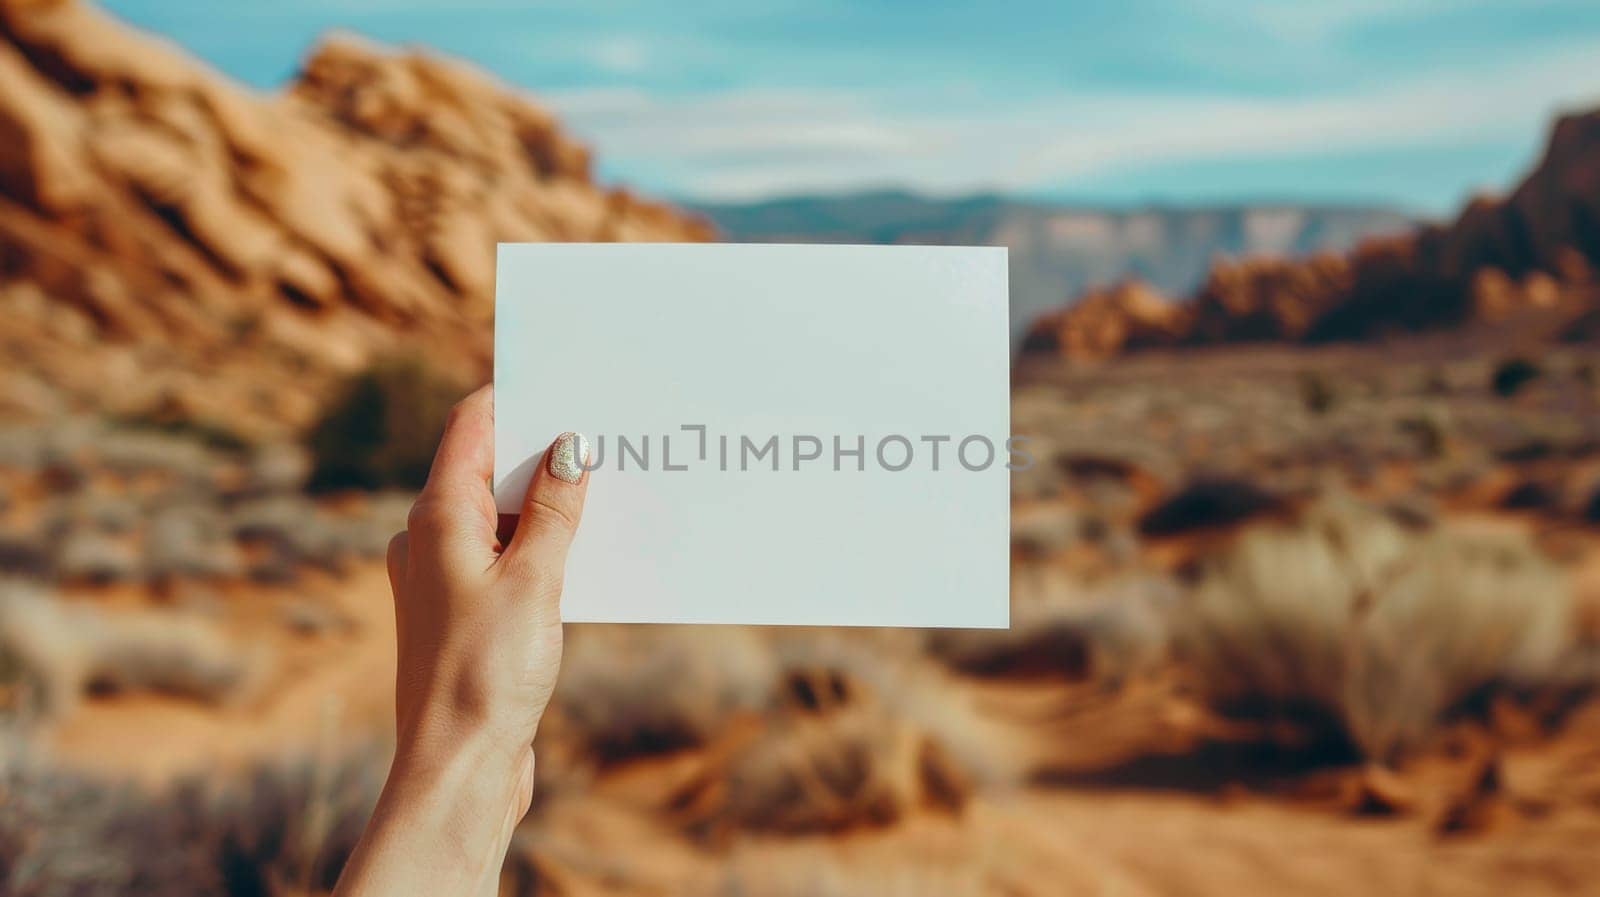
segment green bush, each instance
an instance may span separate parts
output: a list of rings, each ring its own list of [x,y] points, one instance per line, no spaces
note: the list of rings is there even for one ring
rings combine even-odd
[[[464,392],[458,383],[443,376],[416,357],[384,360],[350,379],[308,434],[307,445],[314,462],[308,487],[315,491],[341,489],[418,488],[424,483],[450,407]]]
[[[1502,397],[1509,397],[1516,394],[1528,384],[1542,376],[1542,368],[1536,363],[1523,357],[1514,357],[1502,361],[1493,371],[1491,379],[1491,387],[1496,394]]]

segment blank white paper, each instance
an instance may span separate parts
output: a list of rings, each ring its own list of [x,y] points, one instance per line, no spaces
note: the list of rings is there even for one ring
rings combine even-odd
[[[1025,457],[1010,453],[1007,264],[1003,248],[890,246],[651,244],[502,244],[498,247],[495,344],[496,498],[502,513],[516,513],[532,471],[555,436],[569,430],[585,433],[594,451],[582,524],[568,562],[561,613],[566,621],[948,627],[1005,627],[1009,617],[1009,469]]]

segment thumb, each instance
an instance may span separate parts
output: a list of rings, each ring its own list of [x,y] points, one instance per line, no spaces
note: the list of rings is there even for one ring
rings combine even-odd
[[[545,454],[545,461],[536,469],[522,503],[520,517],[510,543],[501,557],[518,566],[529,564],[545,569],[562,570],[580,520],[589,478],[583,467],[590,459],[589,441],[580,434],[569,432],[559,435]]]

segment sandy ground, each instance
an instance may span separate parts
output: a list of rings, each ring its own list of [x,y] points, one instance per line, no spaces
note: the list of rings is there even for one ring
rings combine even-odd
[[[204,775],[238,768],[253,760],[312,752],[334,752],[387,738],[393,724],[394,624],[387,574],[380,563],[362,565],[343,578],[312,574],[292,587],[221,596],[229,610],[228,627],[243,650],[269,657],[256,681],[229,703],[218,708],[150,694],[121,695],[93,700],[46,734],[46,750],[72,766],[157,784],[185,775]],[[279,621],[286,602],[318,601],[336,610],[343,622],[330,632],[304,637],[290,632]]]
[[[1440,834],[1437,809],[1385,818],[1361,817],[1321,799],[1232,788],[1193,790],[1152,785],[1045,784],[979,794],[959,816],[923,810],[887,829],[804,837],[736,836],[730,843],[710,845],[686,836],[652,808],[694,757],[659,760],[614,770],[588,792],[539,807],[520,848],[537,857],[540,873],[572,894],[1019,895],[1226,895],[1243,893],[1471,895],[1600,893],[1600,713],[1589,713],[1564,738],[1507,755],[1502,762],[1516,788],[1481,810],[1482,824],[1463,835]],[[281,592],[229,598],[229,606],[251,608],[232,622],[239,633],[270,642],[277,659],[266,682],[229,706],[212,708],[151,696],[96,697],[50,733],[48,750],[72,766],[155,784],[183,775],[227,771],[257,758],[336,750],[382,737],[391,719],[392,621],[385,574],[373,563],[344,578],[321,577]],[[1118,722],[1136,702],[1165,700],[1132,688],[1117,708],[1081,711],[1052,731],[1077,743],[1061,755],[1080,763],[1119,753],[1118,740],[1160,737]],[[276,604],[310,596],[333,603],[350,623],[335,632],[308,637],[260,624]],[[1051,702],[1050,685],[982,685],[990,704],[1015,710]],[[1181,717],[1183,708],[1166,707],[1160,712]]]

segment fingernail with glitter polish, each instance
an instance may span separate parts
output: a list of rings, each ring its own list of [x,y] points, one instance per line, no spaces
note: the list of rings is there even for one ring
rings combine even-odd
[[[548,468],[552,475],[566,483],[577,484],[585,473],[583,465],[589,461],[590,446],[588,440],[581,434],[573,432],[566,432],[557,437],[549,452]]]

